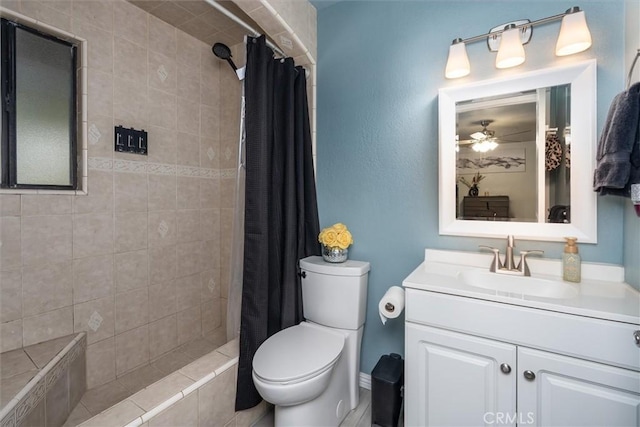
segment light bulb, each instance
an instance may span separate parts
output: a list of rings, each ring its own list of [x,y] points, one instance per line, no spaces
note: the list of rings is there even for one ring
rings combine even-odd
[[[479,141],[474,143],[471,148],[476,152],[480,152],[483,153],[494,150],[494,149],[498,147],[498,143],[493,140],[482,140],[484,141]]]
[[[592,44],[590,32],[587,25],[584,11],[580,11],[579,8],[567,10],[566,15],[563,17],[560,31],[556,45],[556,56],[565,56],[581,52],[589,48]]]
[[[501,39],[496,59],[496,67],[500,69],[509,68],[522,64],[525,60],[525,52],[520,37],[520,29],[516,28],[514,24],[510,24],[501,35]]]
[[[445,71],[445,77],[451,79],[463,77],[470,73],[470,64],[466,50],[466,45],[459,39],[455,39],[449,49],[449,54]]]

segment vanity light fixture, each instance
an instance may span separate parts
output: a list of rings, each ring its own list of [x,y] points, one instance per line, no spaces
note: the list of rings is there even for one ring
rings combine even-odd
[[[510,68],[521,64],[526,60],[523,45],[531,40],[533,26],[544,24],[562,19],[560,32],[557,40],[555,52],[557,56],[563,56],[581,52],[589,48],[592,43],[591,36],[586,22],[585,13],[579,7],[575,6],[563,13],[533,21],[527,20],[521,20],[508,23],[492,28],[489,33],[463,39],[459,38],[454,39],[450,48],[445,73],[446,78],[452,79],[467,76],[470,72],[470,64],[466,50],[466,44],[486,39],[489,51],[497,51],[496,68]]]

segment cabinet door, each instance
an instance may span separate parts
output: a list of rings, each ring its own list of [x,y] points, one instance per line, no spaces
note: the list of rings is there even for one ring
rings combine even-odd
[[[411,323],[406,323],[405,422],[406,426],[468,426],[495,425],[497,416],[504,420],[505,414],[514,414],[516,409],[516,347],[512,345]],[[515,420],[511,418],[511,422],[502,422],[501,425],[514,425]]]
[[[546,426],[640,426],[640,373],[633,371],[555,354],[519,347],[518,352],[518,409],[530,425]]]

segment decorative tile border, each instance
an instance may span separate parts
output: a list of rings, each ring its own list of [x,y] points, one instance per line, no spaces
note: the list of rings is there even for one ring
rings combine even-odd
[[[35,384],[18,403],[15,407],[16,421],[19,426],[22,422],[33,409],[37,407],[40,402],[44,397],[46,393],[45,377],[40,377]]]
[[[223,179],[235,179],[236,177],[236,169],[223,169],[221,170],[220,171],[220,178]]]
[[[119,172],[142,173],[146,173],[148,168],[147,169],[148,164],[145,162],[128,161],[126,160],[114,159],[112,164],[114,172]]]
[[[176,174],[179,176],[186,177],[201,177],[201,168],[197,167],[181,166],[177,166],[176,170]],[[202,170],[203,174],[207,170],[203,168]],[[210,171],[214,172],[218,172],[211,169]]]
[[[113,170],[113,159],[94,157],[88,157],[88,168],[91,170]]]
[[[177,169],[176,165],[151,163],[147,163],[147,168],[146,173],[156,175],[176,175]]]
[[[15,411],[11,411],[11,413],[2,419],[1,423],[1,427],[16,427],[15,416]]]
[[[62,375],[64,375],[72,362],[79,357],[83,357],[86,351],[87,344],[85,332],[81,332],[62,350],[37,374],[27,384],[0,412],[0,427],[13,427],[19,425],[42,400],[50,389]]]
[[[96,157],[88,157],[88,166],[89,170],[109,171],[127,173],[136,173],[156,175],[173,175],[183,177],[196,177],[212,179],[221,178],[235,178],[236,169],[216,169],[157,163],[140,162],[127,160]]]

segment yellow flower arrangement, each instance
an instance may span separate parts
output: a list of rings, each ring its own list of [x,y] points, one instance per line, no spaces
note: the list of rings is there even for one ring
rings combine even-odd
[[[351,234],[345,225],[341,223],[336,223],[330,227],[324,228],[320,233],[318,237],[319,242],[325,246],[332,248],[335,247],[342,249],[347,249],[354,242]]]

